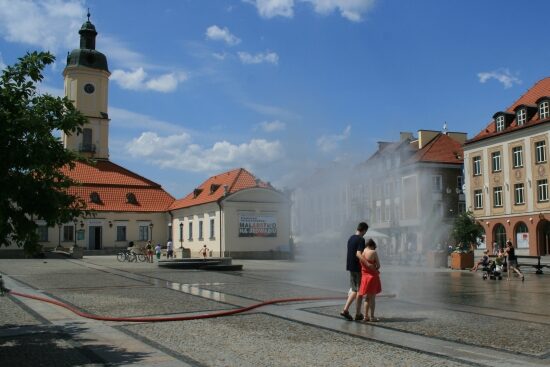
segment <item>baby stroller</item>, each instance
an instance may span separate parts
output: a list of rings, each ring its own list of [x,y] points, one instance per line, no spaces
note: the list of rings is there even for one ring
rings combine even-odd
[[[502,280],[502,276],[503,266],[502,264],[498,264],[493,259],[488,265],[484,265],[483,270],[483,280],[485,280],[488,278],[492,280]]]

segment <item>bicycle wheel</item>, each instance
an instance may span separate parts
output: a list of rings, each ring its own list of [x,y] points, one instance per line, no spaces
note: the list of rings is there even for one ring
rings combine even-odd
[[[138,261],[141,262],[145,262],[146,260],[146,258],[144,254],[138,254],[137,257]]]
[[[128,253],[127,256],[129,262],[137,262],[137,257],[135,253],[131,252],[132,253]]]
[[[126,256],[123,252],[119,252],[117,255],[117,260],[120,262],[124,262],[126,258]]]

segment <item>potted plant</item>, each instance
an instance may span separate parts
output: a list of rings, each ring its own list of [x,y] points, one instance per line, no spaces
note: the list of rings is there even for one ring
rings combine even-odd
[[[475,219],[472,212],[469,211],[459,214],[455,219],[452,232],[452,237],[458,245],[456,246],[451,254],[451,269],[463,269],[472,268],[474,265],[474,260],[473,243],[476,243],[476,239],[481,236],[483,232],[483,228]]]

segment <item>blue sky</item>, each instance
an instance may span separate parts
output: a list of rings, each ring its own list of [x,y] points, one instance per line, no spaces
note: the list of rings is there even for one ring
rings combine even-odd
[[[182,197],[210,175],[242,166],[280,188],[291,185],[331,161],[357,163],[366,159],[376,148],[376,141],[397,139],[400,131],[440,130],[446,120],[450,131],[466,131],[471,138],[487,124],[495,112],[506,108],[539,79],[550,75],[550,50],[546,38],[550,1],[465,0],[461,1],[422,0],[233,0],[141,1],[71,0],[0,0],[0,66],[11,63],[28,51],[46,49],[58,55],[58,63],[47,70],[42,90],[61,95],[63,86],[62,74],[66,52],[78,47],[78,29],[85,20],[86,8],[91,8],[91,19],[99,33],[95,47],[107,55],[111,76],[109,101],[111,160],[157,182],[176,197]]]

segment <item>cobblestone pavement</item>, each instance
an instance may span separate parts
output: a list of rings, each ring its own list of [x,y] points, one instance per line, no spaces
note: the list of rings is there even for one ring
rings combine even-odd
[[[525,283],[516,278],[498,281],[482,280],[481,273],[386,266],[382,270],[383,294],[377,299],[377,314],[381,322],[366,324],[346,321],[339,316],[348,282],[342,259],[288,262],[282,261],[234,261],[244,265],[244,270],[237,272],[213,272],[159,268],[156,264],[139,264],[118,263],[114,257],[106,256],[72,260],[0,260],[0,270],[10,288],[21,292],[38,294],[66,302],[85,312],[111,316],[155,316],[199,314],[242,307],[273,298],[340,296],[341,300],[311,301],[272,305],[229,317],[188,321],[153,323],[115,323],[85,319],[57,306],[13,296],[0,297],[0,366],[52,365],[83,366],[110,364],[118,365],[199,366],[358,366],[362,365],[391,366],[446,366],[479,365],[485,366],[550,365],[550,275],[527,274]]]

